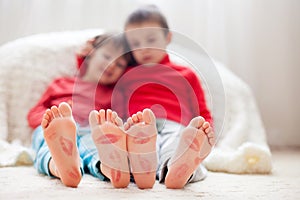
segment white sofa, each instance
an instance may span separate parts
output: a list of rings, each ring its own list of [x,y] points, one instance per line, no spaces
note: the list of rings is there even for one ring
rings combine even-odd
[[[70,31],[40,34],[21,38],[3,45],[0,48],[0,134],[0,166],[9,166],[21,164],[32,164],[33,155],[29,148],[31,135],[32,130],[28,127],[26,117],[28,111],[37,101],[48,84],[56,77],[69,75],[73,75],[76,71],[75,50],[89,38],[102,32],[102,30],[82,30],[80,31]],[[219,135],[218,143],[204,163],[207,168],[212,171],[221,171],[231,173],[270,173],[272,169],[271,153],[266,140],[266,136],[259,113],[257,109],[254,97],[251,92],[250,88],[241,80],[220,63],[215,62],[218,71],[224,88],[225,99],[221,102],[225,105],[225,116],[221,117],[214,113],[216,124],[222,124],[222,135]]]

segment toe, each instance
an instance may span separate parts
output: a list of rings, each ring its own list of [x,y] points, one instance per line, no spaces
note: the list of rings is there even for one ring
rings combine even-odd
[[[63,117],[70,117],[72,116],[72,112],[71,107],[66,103],[64,102],[60,104],[58,108],[60,112]]]
[[[136,114],[139,122],[142,122],[143,120],[143,116],[142,112],[138,111],[140,112],[136,112],[138,113]]]
[[[118,116],[118,114],[114,111],[112,111],[112,121],[114,121]]]
[[[203,117],[199,116],[194,118],[190,121],[189,126],[190,126],[194,127],[198,129],[201,127],[202,127],[202,126],[205,121]]]
[[[211,127],[207,127],[209,128],[204,129],[205,133],[208,134],[212,131]]]
[[[99,112],[99,124],[104,124],[106,120],[106,114],[104,109],[101,109]]]
[[[52,121],[54,118],[52,111],[49,109],[47,109],[46,112],[49,118],[48,121]]]
[[[109,122],[113,122],[112,117],[112,110],[111,109],[107,109],[106,112],[106,121]]]
[[[89,117],[89,122],[91,127],[93,127],[99,124],[99,113],[96,111],[94,110],[90,112]]]
[[[53,118],[52,113],[50,109],[47,109],[44,114],[43,117],[43,119],[48,119],[46,120],[51,121]]]
[[[215,145],[216,142],[214,132],[212,131],[210,131],[207,136],[208,136],[209,144],[210,142],[211,146]]]
[[[127,124],[130,126],[132,126],[134,124],[132,118],[130,116],[127,120]]]
[[[133,114],[132,117],[131,117],[134,123],[138,123],[139,121],[139,120],[136,114]]]
[[[144,109],[143,112],[143,119],[146,124],[154,124],[156,120],[155,117],[154,113],[149,109]]]
[[[48,127],[49,121],[48,120],[44,118],[41,123],[42,128],[47,128]]]
[[[116,112],[114,110],[112,113],[112,122],[118,126],[122,126],[123,124],[123,122],[121,118],[119,117],[118,116]]]
[[[51,107],[51,111],[52,113],[54,118],[60,117],[60,114],[58,109],[57,106],[53,106]]]
[[[126,121],[124,124],[124,130],[127,131],[130,127],[130,126]]]
[[[207,121],[203,123],[203,128],[206,129],[210,127],[209,121],[208,123]]]

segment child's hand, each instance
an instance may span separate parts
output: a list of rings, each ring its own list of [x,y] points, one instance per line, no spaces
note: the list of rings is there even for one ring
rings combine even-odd
[[[85,57],[92,51],[93,47],[93,43],[95,40],[95,38],[93,38],[89,39],[82,47],[81,46],[77,53],[78,56]]]

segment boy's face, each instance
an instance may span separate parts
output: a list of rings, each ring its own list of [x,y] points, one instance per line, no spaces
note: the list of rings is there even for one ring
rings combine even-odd
[[[125,29],[126,33],[126,37],[135,59],[138,64],[142,64],[159,63],[163,59],[166,54],[165,50],[167,46],[171,40],[171,33],[166,34],[159,24],[155,22],[143,22],[145,23],[133,24],[128,25]]]
[[[120,57],[122,55],[123,51],[122,52],[122,47],[118,48],[115,47],[111,44],[105,44],[105,45],[96,50],[95,51],[91,57],[88,64],[87,70],[84,76],[83,77],[84,80],[92,82],[97,82],[101,84],[107,85],[112,84],[117,82],[117,81],[123,73],[125,71],[127,64],[126,60],[124,58]]]

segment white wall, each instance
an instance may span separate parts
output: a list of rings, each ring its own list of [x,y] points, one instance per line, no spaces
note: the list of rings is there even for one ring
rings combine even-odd
[[[205,48],[211,56],[216,58],[224,63],[250,85],[257,100],[267,132],[269,143],[275,146],[279,145],[300,146],[300,129],[298,124],[300,117],[300,95],[299,91],[300,81],[298,77],[300,73],[300,1],[296,0],[229,0],[225,1],[211,0],[127,0],[41,0],[0,0],[0,44],[24,36],[36,33],[44,32],[93,28],[122,29],[124,20],[128,13],[142,3],[153,3],[158,5],[167,17],[171,28],[190,37]]]

